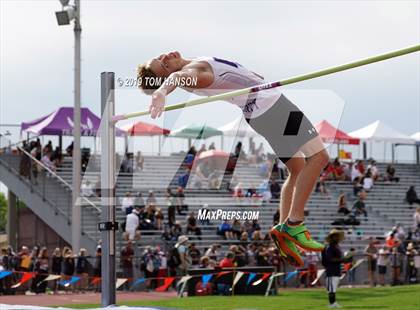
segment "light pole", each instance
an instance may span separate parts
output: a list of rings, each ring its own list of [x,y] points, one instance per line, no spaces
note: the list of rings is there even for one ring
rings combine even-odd
[[[80,0],[74,0],[74,5],[69,5],[69,0],[59,0],[62,5],[62,10],[56,12],[57,21],[59,26],[64,25],[69,25],[71,20],[74,20],[74,34],[75,38],[74,53],[74,101],[73,120],[74,124],[73,133],[74,138],[73,149],[73,173],[72,212],[72,244],[73,252],[78,252],[80,248],[81,222],[81,207],[79,201],[81,182],[81,153],[80,149],[81,123],[81,35],[80,12]]]

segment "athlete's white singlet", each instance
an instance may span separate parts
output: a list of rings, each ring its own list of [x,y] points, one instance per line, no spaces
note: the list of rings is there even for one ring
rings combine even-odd
[[[251,87],[265,83],[264,79],[237,63],[214,57],[201,57],[193,59],[196,61],[206,61],[210,66],[214,75],[214,80],[212,84],[205,88],[201,89],[183,88],[187,91],[202,96],[210,96],[224,93],[230,91]],[[244,114],[245,118],[249,119],[257,117],[261,115],[269,109],[277,101],[281,94],[281,92],[277,89],[271,89],[245,95],[226,100],[227,101],[240,107]]]

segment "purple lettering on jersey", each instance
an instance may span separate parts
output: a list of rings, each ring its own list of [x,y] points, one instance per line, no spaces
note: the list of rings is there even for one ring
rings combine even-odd
[[[227,65],[234,66],[232,67],[238,68],[240,65],[236,63],[226,60],[214,57],[213,58],[214,60],[218,62],[223,63]]]
[[[262,91],[263,90],[275,88],[281,86],[281,83],[279,82],[275,82],[271,83],[268,83],[256,86],[252,88],[251,87],[250,93]]]

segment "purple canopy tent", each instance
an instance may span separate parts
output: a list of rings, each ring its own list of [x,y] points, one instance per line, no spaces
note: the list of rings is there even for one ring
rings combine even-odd
[[[21,122],[21,132],[24,131],[38,135],[54,135],[59,136],[60,144],[60,148],[62,147],[61,142],[61,136],[72,136],[74,127],[73,118],[73,107],[62,107],[57,110],[47,115],[29,122]],[[101,119],[90,110],[83,107],[81,110],[81,136],[96,136],[99,132],[99,130]],[[125,132],[116,128],[116,136],[125,136]]]

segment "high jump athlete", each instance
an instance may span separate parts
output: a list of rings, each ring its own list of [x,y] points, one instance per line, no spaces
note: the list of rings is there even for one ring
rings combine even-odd
[[[290,264],[297,266],[302,266],[303,262],[297,246],[309,251],[322,251],[325,246],[312,238],[304,223],[304,209],[318,177],[328,161],[329,157],[319,136],[314,127],[304,114],[298,108],[276,89],[272,89],[233,98],[226,101],[237,105],[242,111],[250,126],[267,140],[278,157],[286,166],[288,170],[288,176],[282,187],[280,203],[280,222],[270,230],[270,234],[277,247]],[[247,69],[238,63],[214,57],[183,58],[178,51],[162,54],[137,67],[137,76],[140,88],[147,94],[153,96],[149,108],[152,118],[160,117],[164,109],[166,96],[177,88],[176,81],[187,80],[194,80],[196,84],[180,87],[189,92],[204,96],[210,96],[234,90],[246,88],[266,83],[263,77]],[[155,84],[157,78],[175,82]]]

